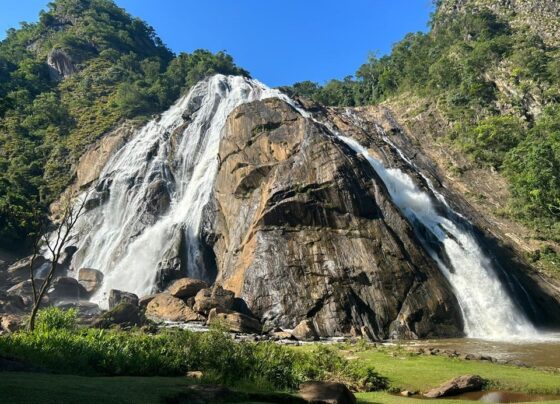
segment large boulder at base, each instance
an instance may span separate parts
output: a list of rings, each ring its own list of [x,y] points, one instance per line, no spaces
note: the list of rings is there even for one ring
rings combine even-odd
[[[298,340],[303,341],[313,341],[319,338],[314,326],[312,319],[307,319],[302,321],[294,328],[292,332],[292,336]]]
[[[74,300],[78,301],[86,298],[88,294],[82,285],[74,278],[68,277],[61,277],[54,280],[48,291],[49,298],[56,300]]]
[[[356,404],[356,399],[354,395],[344,384],[332,382],[326,382],[310,381],[300,385],[299,394],[305,400],[310,403],[335,404]]]
[[[78,272],[78,281],[85,289],[89,293],[96,291],[100,287],[104,277],[103,273],[95,269],[89,268],[81,268]]]
[[[26,311],[27,307],[22,297],[18,295],[10,295],[0,291],[0,314],[21,314]]]
[[[0,329],[10,333],[12,333],[17,331],[23,327],[23,322],[21,317],[20,316],[10,315],[3,315],[0,319]]]
[[[196,279],[188,278],[182,278],[175,281],[168,287],[167,292],[173,296],[178,298],[185,299],[196,296],[197,293],[201,290],[209,287],[208,283],[204,281]]]
[[[18,283],[29,279],[29,271],[31,263],[32,257],[33,256],[29,256],[18,261],[14,263],[8,267],[6,276],[8,281],[12,286]],[[35,272],[35,277],[37,278],[41,277],[39,272],[44,272],[41,267],[47,267],[48,261],[42,256],[37,256],[34,261],[33,268]]]
[[[92,302],[84,300],[62,300],[55,303],[54,306],[59,308],[63,310],[74,309],[76,310],[79,316],[91,316],[99,314],[101,311],[98,305]]]
[[[127,302],[122,302],[111,310],[105,313],[97,320],[92,325],[92,327],[99,328],[108,328],[114,325],[118,325],[122,327],[127,327],[140,326],[145,324],[146,320],[145,316],[138,306]]]
[[[183,322],[196,321],[203,321],[204,319],[185,304],[185,302],[178,298],[174,297],[167,293],[162,293],[155,296],[148,304],[146,308],[146,316],[151,319]]]
[[[146,308],[149,303],[158,295],[156,294],[152,294],[150,295],[144,296],[139,299],[139,306],[142,308]]]
[[[193,309],[198,312],[206,314],[213,308],[218,308],[224,310],[232,310],[235,300],[235,296],[233,292],[222,288],[221,286],[217,286],[211,289],[207,288],[201,290],[196,294]]]
[[[481,391],[484,385],[484,381],[479,375],[463,375],[446,382],[439,386],[425,393],[424,396],[428,398],[435,398],[451,396],[473,391]]]
[[[214,308],[210,310],[208,318],[208,324],[218,324],[225,327],[229,332],[244,333],[255,333],[260,334],[262,331],[262,326],[258,320],[249,316],[229,310],[225,310],[217,308]]]
[[[31,280],[28,279],[17,284],[13,286],[7,291],[7,295],[12,296],[16,296],[20,297],[25,305],[31,305],[33,302],[33,289],[32,285]],[[42,287],[44,280],[42,279],[35,279],[34,281],[36,293],[39,294],[40,288]]]
[[[122,291],[121,290],[111,289],[109,295],[109,310],[114,308],[121,303],[126,302],[130,303],[134,305],[139,305],[139,300],[137,295],[133,293]]]

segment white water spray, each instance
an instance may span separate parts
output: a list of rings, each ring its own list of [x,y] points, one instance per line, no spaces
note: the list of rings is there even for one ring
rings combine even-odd
[[[419,189],[411,178],[399,169],[386,169],[380,161],[371,156],[365,148],[353,139],[339,135],[337,136],[358,154],[366,158],[385,184],[393,201],[414,226],[423,225],[441,244],[451,264],[450,268],[431,247],[426,247],[454,289],[458,301],[461,307],[465,324],[465,332],[468,337],[502,340],[537,338],[538,332],[523,313],[519,311],[499,279],[490,261],[483,253],[472,234],[449,219],[438,214],[429,195]],[[437,198],[444,198],[439,194]]]
[[[158,265],[175,249],[186,249],[188,276],[204,278],[204,269],[200,263],[199,234],[203,210],[210,198],[218,168],[218,152],[222,131],[228,116],[239,105],[256,100],[280,96],[280,92],[268,88],[256,81],[240,77],[229,77],[217,75],[196,85],[187,96],[182,98],[157,120],[153,120],[136,133],[133,138],[110,159],[100,176],[99,184],[105,184],[109,199],[102,206],[87,213],[82,219],[77,231],[81,236],[74,262],[74,268],[89,267],[99,269],[105,276],[102,289],[91,299],[103,304],[109,289],[121,289],[142,296],[151,293],[154,288]],[[146,213],[150,190],[157,181],[171,191],[169,208],[163,217],[155,218]],[[191,116],[184,118],[184,111],[192,111]],[[182,246],[177,246],[182,236],[184,241]]]

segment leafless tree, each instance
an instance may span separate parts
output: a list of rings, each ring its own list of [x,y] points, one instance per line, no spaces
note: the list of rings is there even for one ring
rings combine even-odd
[[[85,205],[89,195],[84,195],[80,203],[75,206],[74,204],[75,194],[70,194],[61,202],[60,217],[56,224],[55,229],[49,232],[44,231],[36,237],[33,249],[33,253],[30,264],[30,280],[32,285],[33,301],[33,305],[28,326],[29,331],[33,331],[35,327],[36,316],[46,292],[50,286],[57,270],[61,256],[67,243],[78,220],[84,212]],[[51,255],[51,260],[49,270],[46,277],[42,282],[38,291],[35,282],[35,271],[34,264],[40,253],[40,248],[44,245]]]

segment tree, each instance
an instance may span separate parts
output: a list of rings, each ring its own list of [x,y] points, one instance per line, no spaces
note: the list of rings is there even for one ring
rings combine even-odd
[[[34,244],[34,252],[30,264],[30,280],[32,285],[33,301],[33,305],[28,326],[29,331],[33,331],[35,327],[35,320],[43,298],[46,292],[50,286],[57,270],[62,253],[76,224],[84,211],[86,201],[89,194],[85,193],[78,204],[74,205],[74,199],[72,194],[63,200],[60,220],[53,231],[43,233],[38,235]],[[37,292],[35,282],[34,264],[42,245],[44,245],[51,255],[50,267],[46,277]]]

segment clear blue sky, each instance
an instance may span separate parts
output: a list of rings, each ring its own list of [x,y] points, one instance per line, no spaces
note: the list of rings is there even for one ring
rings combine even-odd
[[[342,78],[355,72],[371,52],[381,55],[389,52],[393,44],[403,38],[406,33],[426,30],[432,6],[429,0],[157,0],[115,0],[118,5],[152,25],[164,42],[175,52],[204,48],[214,51],[224,50],[233,56],[238,64],[250,71],[253,76],[271,86],[290,84],[307,79],[320,82],[333,78]],[[0,39],[4,38],[6,29],[18,26],[20,21],[33,22],[37,20],[39,11],[47,6],[48,0],[5,0],[0,3]]]

